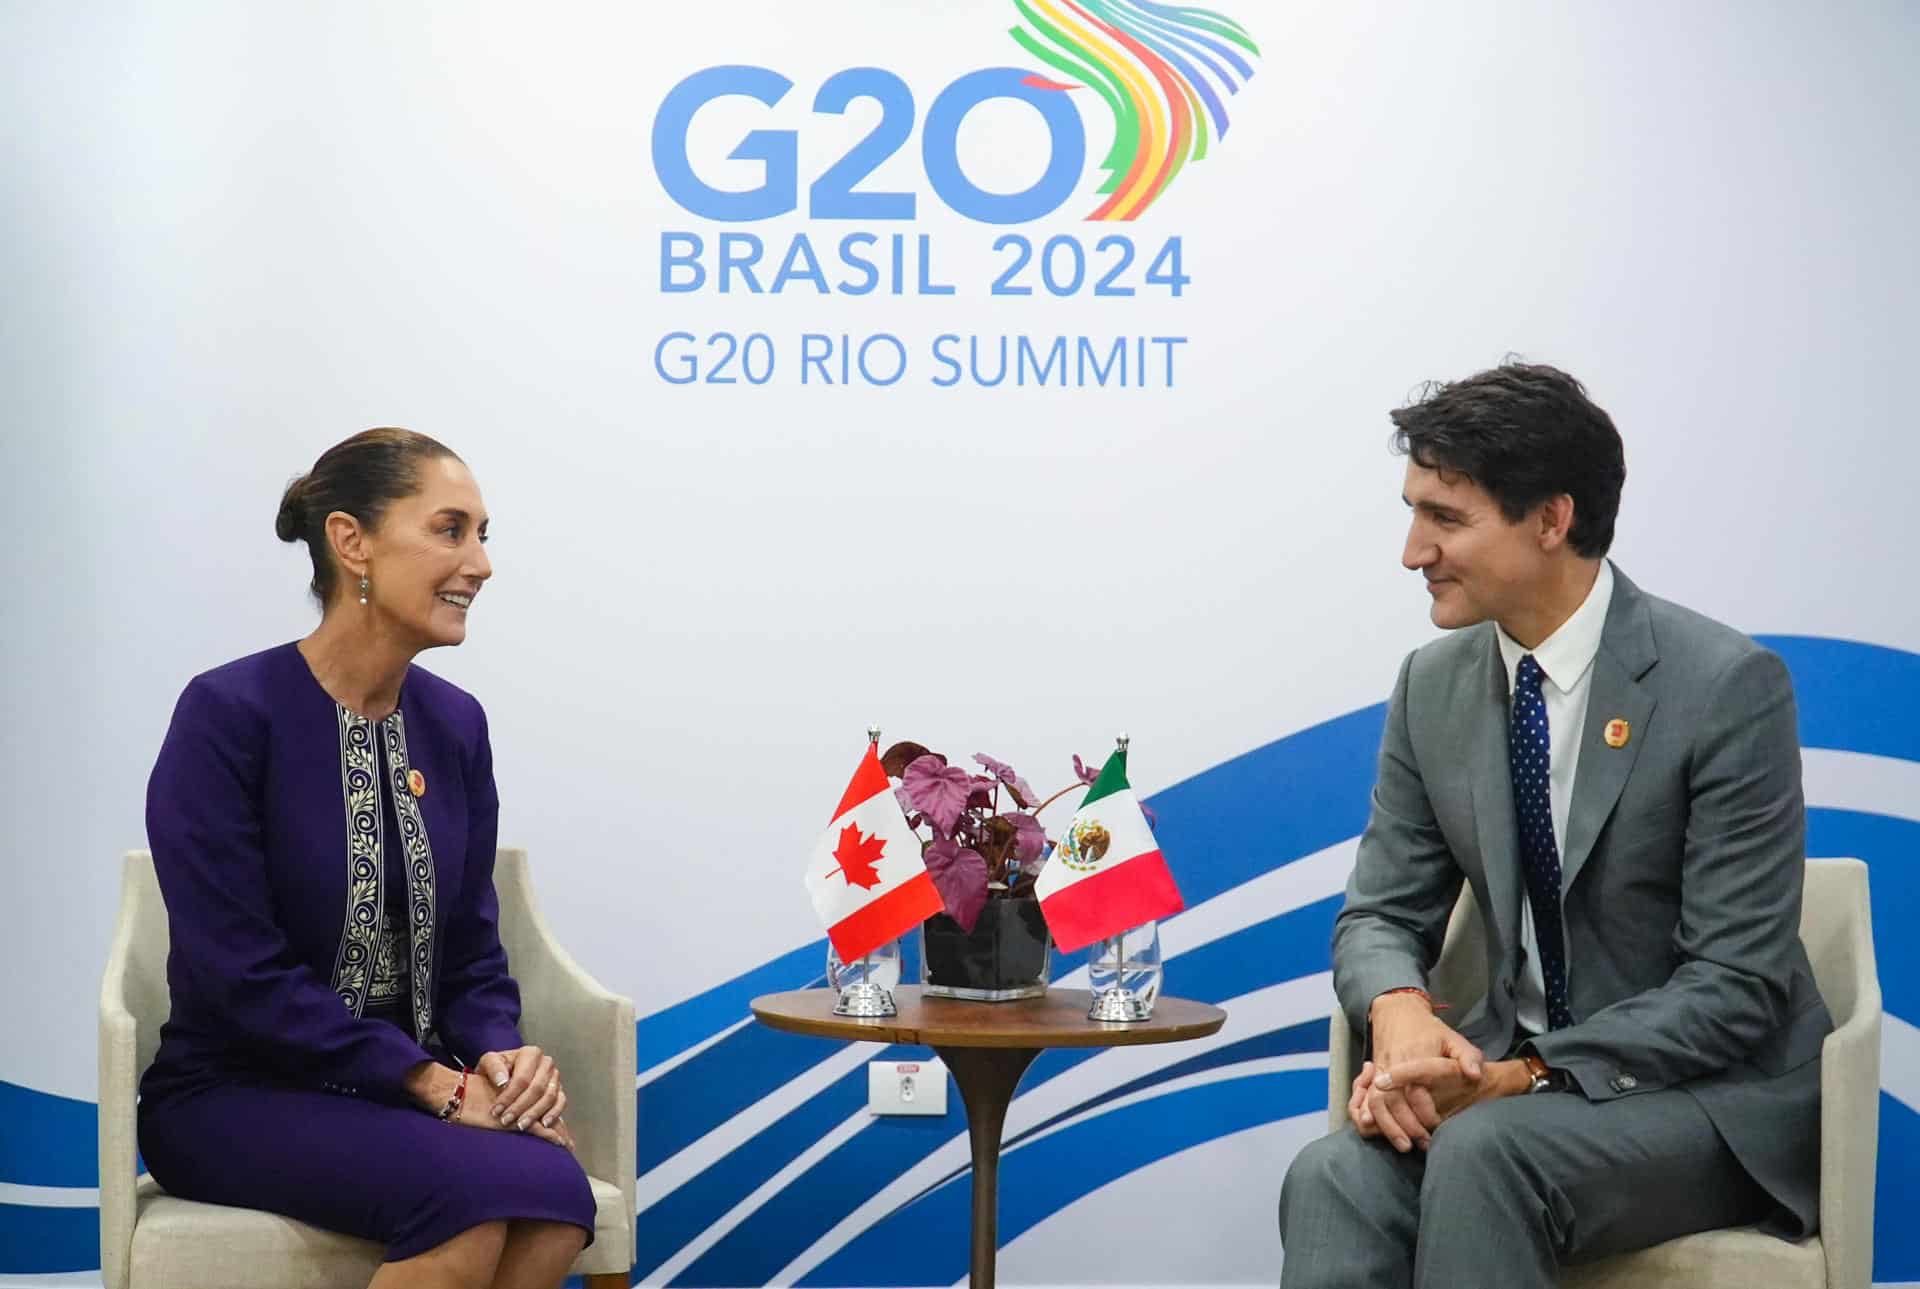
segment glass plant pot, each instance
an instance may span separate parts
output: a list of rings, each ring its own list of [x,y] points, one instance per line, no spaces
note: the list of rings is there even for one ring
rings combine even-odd
[[[1148,921],[1119,935],[1094,942],[1089,951],[1089,986],[1094,1000],[1090,1015],[1095,1019],[1118,1021],[1138,1021],[1150,1018],[1163,981],[1163,963],[1157,921]]]
[[[923,995],[984,1001],[1004,1001],[1039,996],[1047,992],[1050,940],[1037,898],[1027,895],[1011,898],[989,898],[972,932],[966,932],[947,914],[935,914],[922,924]]]

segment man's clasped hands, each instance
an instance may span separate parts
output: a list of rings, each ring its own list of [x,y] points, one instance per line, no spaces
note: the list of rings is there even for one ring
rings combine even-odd
[[[1384,1136],[1399,1152],[1429,1148],[1433,1132],[1446,1120],[1480,1102],[1528,1091],[1532,1080],[1523,1060],[1486,1061],[1478,1048],[1436,1016],[1428,999],[1418,992],[1397,992],[1379,995],[1372,1003],[1370,1014],[1374,1059],[1365,1062],[1353,1085],[1348,1108],[1350,1120],[1362,1137]]]

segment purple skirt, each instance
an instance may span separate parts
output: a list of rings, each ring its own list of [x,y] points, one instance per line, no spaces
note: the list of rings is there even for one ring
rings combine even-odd
[[[385,1244],[387,1261],[416,1256],[478,1225],[497,1220],[545,1220],[579,1225],[591,1243],[596,1206],[584,1171],[570,1151],[530,1135],[447,1124],[419,1110],[317,1091],[234,1081],[140,1105],[139,1143],[146,1166],[166,1192],[184,1199],[272,1211],[313,1225]]]

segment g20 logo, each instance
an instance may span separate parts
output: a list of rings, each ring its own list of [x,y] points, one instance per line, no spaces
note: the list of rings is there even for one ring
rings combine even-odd
[[[1146,211],[1189,163],[1202,161],[1230,126],[1225,100],[1250,79],[1258,49],[1244,27],[1222,13],[1146,0],[1013,0],[1019,20],[1009,31],[1016,44],[1062,80],[1014,68],[989,68],[963,75],[933,98],[921,130],[922,168],[935,196],[958,214],[983,223],[1010,224],[1042,218],[1058,209],[1079,187],[1086,162],[1086,132],[1072,96],[1103,102],[1113,115],[1113,145],[1098,165],[1108,174],[1097,190],[1106,197],[1086,218],[1130,221]],[[745,96],[772,108],[794,87],[788,78],[760,66],[719,66],[690,75],[668,94],[655,120],[652,142],[654,167],[671,197],[692,214],[727,223],[766,219],[800,209],[797,134],[794,130],[753,129],[728,156],[761,162],[761,183],[738,192],[714,188],[696,176],[687,156],[687,131],[696,111],[719,97]],[[839,72],[821,85],[812,103],[814,114],[843,114],[853,102],[868,97],[881,105],[882,120],[870,134],[809,184],[806,210],[813,219],[907,220],[915,217],[916,193],[860,191],[857,186],[911,138],[915,119],[914,95],[899,77],[880,68],[858,67]],[[963,120],[979,104],[1004,97],[1034,107],[1044,125],[1048,142],[1046,171],[1026,191],[1008,194],[989,193],[973,183],[960,166],[957,141]]]
[[[989,68],[962,75],[935,97],[922,124],[920,149],[924,173],[935,196],[962,217],[988,224],[1015,224],[1042,218],[1059,208],[1077,189],[1085,166],[1086,136],[1079,114],[1065,94],[1016,68]],[[789,214],[800,208],[798,130],[752,129],[727,156],[761,163],[760,183],[743,190],[718,189],[696,175],[686,150],[689,128],[697,110],[719,98],[741,95],[773,108],[794,88],[791,79],[764,67],[731,65],[708,68],[685,78],[668,93],[654,121],[652,159],[662,186],[677,204],[696,216],[720,222],[750,222]],[[811,104],[814,114],[842,115],[857,101],[871,98],[883,112],[874,129],[807,185],[805,214],[815,220],[911,220],[916,216],[918,193],[861,190],[859,184],[910,140],[917,110],[911,90],[897,75],[879,68],[861,67],[839,71],[820,86]],[[966,175],[959,158],[958,134],[968,114],[984,102],[1005,98],[1027,103],[1038,112],[1047,136],[1047,161],[1041,177],[1020,193],[995,193],[981,188]]]

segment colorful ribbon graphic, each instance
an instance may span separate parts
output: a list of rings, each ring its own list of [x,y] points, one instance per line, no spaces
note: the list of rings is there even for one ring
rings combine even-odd
[[[1139,0],[1013,0],[1025,22],[1009,32],[1024,49],[1070,79],[1066,83],[1033,75],[1028,84],[1065,91],[1086,86],[1105,100],[1115,117],[1114,142],[1101,166],[1109,175],[1098,191],[1108,198],[1086,218],[1094,220],[1134,220],[1164,192],[1187,162],[1207,157],[1210,118],[1214,134],[1224,139],[1230,121],[1217,85],[1231,96],[1254,74],[1242,52],[1258,56],[1259,50],[1241,24],[1211,10]]]

